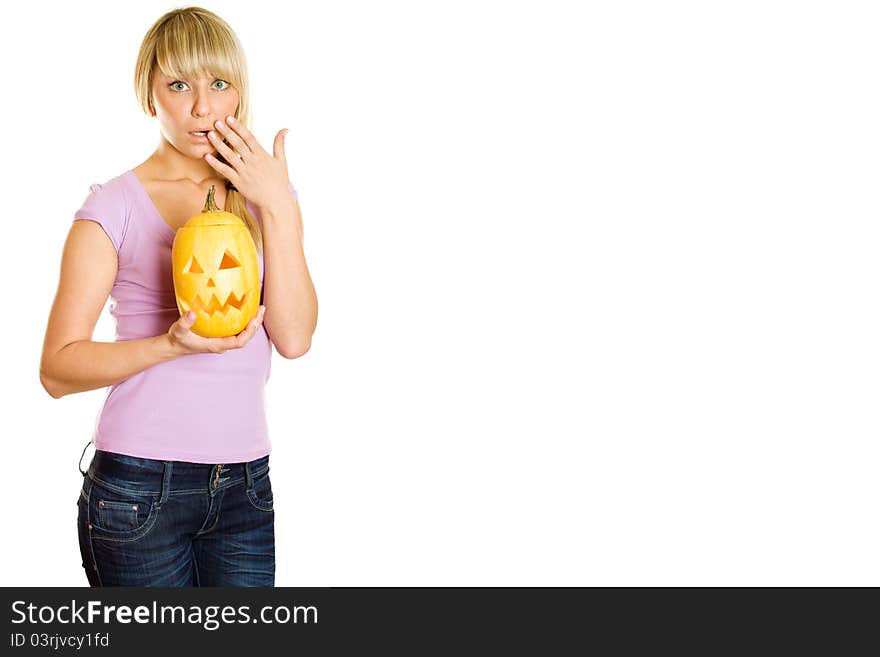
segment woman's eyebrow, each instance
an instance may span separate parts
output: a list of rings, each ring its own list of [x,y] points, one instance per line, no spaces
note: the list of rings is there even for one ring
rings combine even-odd
[[[165,76],[163,77],[167,80],[175,80],[198,79],[203,79],[212,81],[218,79],[226,79],[219,75],[207,76],[203,78],[197,78],[184,75],[179,77]]]

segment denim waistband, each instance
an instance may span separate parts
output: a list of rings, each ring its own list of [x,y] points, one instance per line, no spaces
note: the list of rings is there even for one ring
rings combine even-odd
[[[252,488],[252,479],[266,472],[269,467],[269,455],[244,463],[220,464],[205,464],[176,461],[166,461],[136,457],[100,450],[96,451],[86,473],[92,480],[122,490],[158,495],[164,498],[172,492],[189,491],[202,491],[211,492],[227,485],[231,485],[244,480],[248,488]]]

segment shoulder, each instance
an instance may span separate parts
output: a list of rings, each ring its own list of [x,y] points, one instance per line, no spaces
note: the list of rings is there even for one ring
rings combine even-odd
[[[129,191],[127,187],[126,172],[119,175],[101,182],[94,182],[88,185],[88,193],[81,205],[74,215],[74,220],[88,219],[100,223],[112,240],[117,250],[121,249],[129,225],[130,209]]]
[[[127,179],[127,172],[101,182],[93,182],[88,185],[88,198],[100,199],[107,202],[114,202],[120,205],[127,204],[130,191],[129,193],[126,177]]]

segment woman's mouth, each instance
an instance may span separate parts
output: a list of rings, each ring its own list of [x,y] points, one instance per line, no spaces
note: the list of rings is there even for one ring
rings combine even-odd
[[[207,131],[202,132],[189,132],[188,134],[196,141],[207,141]]]

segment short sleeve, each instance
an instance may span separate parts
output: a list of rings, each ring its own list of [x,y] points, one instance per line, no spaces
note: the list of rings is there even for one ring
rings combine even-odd
[[[90,186],[90,192],[83,204],[74,214],[74,220],[93,220],[100,224],[112,242],[118,253],[122,246],[127,228],[125,201],[122,191],[117,185],[95,183]]]

